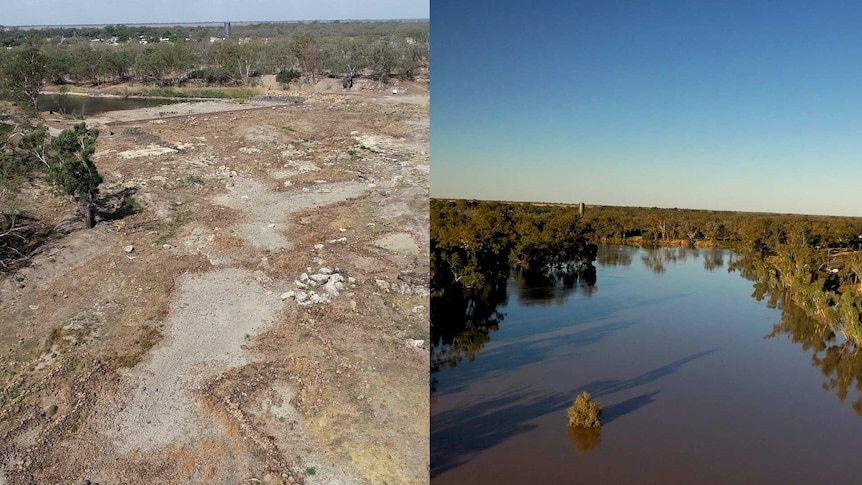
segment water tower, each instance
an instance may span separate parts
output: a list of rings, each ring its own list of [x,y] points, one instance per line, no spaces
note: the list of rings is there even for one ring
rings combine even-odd
[[[579,216],[582,217],[584,216],[585,209],[585,205],[582,201],[580,204],[579,202],[578,208]]]
[[[224,34],[225,38],[230,38],[231,36],[231,23],[229,22],[224,22]]]

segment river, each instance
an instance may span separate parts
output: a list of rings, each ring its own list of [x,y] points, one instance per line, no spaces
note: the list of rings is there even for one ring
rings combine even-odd
[[[817,337],[793,335],[787,328],[815,328],[805,315],[752,298],[754,283],[727,269],[739,258],[729,250],[602,246],[599,250],[595,283],[528,282],[513,273],[496,308],[496,322],[473,347],[432,370],[431,429],[431,471],[433,484],[614,483],[859,483],[858,442],[862,434],[862,420],[851,403],[859,397],[858,376],[862,361],[847,355],[843,365],[853,371],[837,375]],[[583,390],[604,406],[603,425],[599,433],[568,428],[566,409]],[[432,349],[432,362],[453,349],[438,343]],[[432,307],[432,318],[445,313]],[[827,342],[834,351],[842,342]]]
[[[38,110],[43,111],[53,111],[70,115],[81,115],[86,116],[113,111],[151,107],[174,104],[189,101],[184,99],[160,99],[132,97],[87,96],[66,94],[40,94],[38,100]]]

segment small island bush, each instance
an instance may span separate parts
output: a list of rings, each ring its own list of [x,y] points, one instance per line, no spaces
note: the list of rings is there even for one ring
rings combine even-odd
[[[569,426],[573,427],[592,428],[601,428],[601,420],[602,406],[598,403],[592,400],[590,393],[586,391],[576,398],[572,406],[568,408]]]

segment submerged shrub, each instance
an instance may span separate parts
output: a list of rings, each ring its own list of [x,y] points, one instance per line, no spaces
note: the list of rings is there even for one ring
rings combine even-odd
[[[602,406],[598,403],[592,400],[590,393],[586,391],[576,398],[572,406],[568,408],[569,426],[575,427],[596,428],[601,427],[601,420]]]

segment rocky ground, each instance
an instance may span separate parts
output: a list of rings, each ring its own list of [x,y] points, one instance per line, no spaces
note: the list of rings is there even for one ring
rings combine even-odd
[[[316,90],[237,103],[222,101],[170,106],[171,113],[154,109],[119,112],[87,120],[101,131],[95,161],[104,177],[101,193],[131,192],[134,214],[51,240],[19,271],[0,280],[0,483],[206,483],[409,484],[429,481],[428,364],[428,84],[404,84],[398,96],[382,90],[348,94]],[[40,213],[61,219],[69,201],[51,196],[37,180],[24,195],[40,202]],[[61,129],[70,121],[49,119],[50,126]]]

